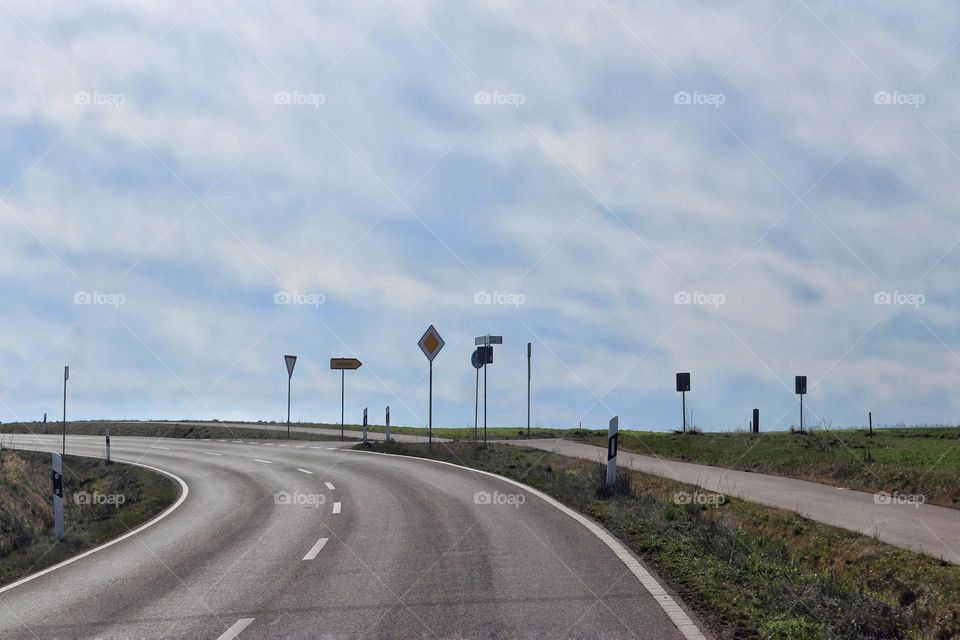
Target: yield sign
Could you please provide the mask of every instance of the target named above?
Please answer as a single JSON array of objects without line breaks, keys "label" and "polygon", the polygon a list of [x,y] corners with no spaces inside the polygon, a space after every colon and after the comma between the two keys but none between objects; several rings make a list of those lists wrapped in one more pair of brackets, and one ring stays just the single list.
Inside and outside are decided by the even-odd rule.
[{"label": "yield sign", "polygon": [[292,376],[297,359],[297,356],[293,355],[285,355],[284,357],[288,373],[288,377],[292,377]]},{"label": "yield sign", "polygon": [[419,341],[419,346],[428,360],[432,362],[443,347],[445,343],[433,325],[430,325]]}]

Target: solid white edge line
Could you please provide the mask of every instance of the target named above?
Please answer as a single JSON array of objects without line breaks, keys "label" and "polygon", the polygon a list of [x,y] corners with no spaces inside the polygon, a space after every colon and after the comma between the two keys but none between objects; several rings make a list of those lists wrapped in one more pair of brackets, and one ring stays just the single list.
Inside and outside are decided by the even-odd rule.
[{"label": "solid white edge line", "polygon": [[318,554],[329,540],[329,538],[321,537],[314,545],[307,554],[303,557],[302,561],[306,561],[315,559]]},{"label": "solid white edge line", "polygon": [[326,485],[327,489],[332,491],[335,490],[335,486],[330,482],[325,482],[325,487]]},{"label": "solid white edge line", "polygon": [[254,621],[254,618],[242,618],[236,622],[221,635],[217,640],[232,640],[238,636],[242,631]]},{"label": "solid white edge line", "polygon": [[312,475],[313,475],[313,472],[302,468],[297,468],[297,470],[305,474]]},{"label": "solid white edge line", "polygon": [[[172,473],[159,468],[148,465],[142,463],[113,458],[117,462],[139,466],[162,474],[177,481],[181,487],[180,495],[176,502],[154,518],[123,535],[52,566],[20,579],[12,583],[0,588],[0,594],[4,593],[28,582],[59,569],[120,542],[144,530],[165,518],[184,502],[189,492],[188,486],[183,479]],[[71,454],[81,457],[104,459],[100,456],[94,456]]]},{"label": "solid white edge line", "polygon": [[404,455],[360,450],[351,448],[343,450],[358,453],[403,458],[410,458],[450,466],[495,478],[520,488],[540,498],[579,522],[612,550],[634,575],[645,589],[660,606],[682,635],[689,640],[709,640],[670,594],[666,592],[656,578],[641,565],[624,545],[611,534],[588,518],[564,505],[548,495],[520,482],[493,473],[443,461]]},{"label": "solid white edge line", "polygon": [[333,514],[337,514],[341,513],[341,511],[342,503],[338,501],[334,502],[332,512]]},{"label": "solid white edge line", "polygon": [[216,456],[222,456],[222,454],[213,452],[204,451],[200,452],[207,455]]},{"label": "solid white edge line", "polygon": [[272,461],[265,460],[261,459],[253,459],[253,461],[259,462],[261,463],[272,464]]}]

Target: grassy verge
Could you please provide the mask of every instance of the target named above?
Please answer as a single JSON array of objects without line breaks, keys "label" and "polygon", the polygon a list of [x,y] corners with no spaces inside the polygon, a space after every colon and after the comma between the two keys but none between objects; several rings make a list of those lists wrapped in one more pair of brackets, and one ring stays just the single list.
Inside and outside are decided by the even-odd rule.
[{"label": "grassy verge", "polygon": [[960,636],[960,568],[881,543],[877,540],[807,520],[792,513],[701,492],[692,486],[621,469],[618,489],[604,498],[599,490],[603,471],[600,465],[555,454],[496,444],[484,449],[471,443],[450,443],[428,453],[424,445],[374,444],[374,450],[440,459],[498,473],[533,486],[604,525],[654,568],[708,624],[717,637],[735,639],[796,640],[887,638],[929,638],[937,640]]},{"label": "grassy verge", "polygon": [[169,478],[140,467],[121,464],[107,465],[104,461],[68,455],[65,460],[63,481],[65,538],[59,542],[53,534],[53,506],[51,492],[51,457],[48,453],[2,450],[0,454],[0,586],[66,559],[127,532],[157,515],[176,500],[179,489]]},{"label": "grassy verge", "polygon": [[[220,426],[186,422],[182,423],[120,423],[98,421],[67,423],[67,435],[103,435],[108,427],[112,436],[130,436],[176,438],[249,440],[268,439],[287,439],[286,430],[281,431],[251,428],[232,428],[226,425]],[[35,423],[9,423],[0,425],[0,433],[22,433],[43,434],[43,424]],[[303,433],[292,431],[289,438],[299,440],[324,441],[339,440],[339,437],[321,434]],[[61,424],[48,423],[48,433],[61,434]],[[356,440],[348,436],[346,440]]]},{"label": "grassy verge", "polygon": [[[954,508],[960,507],[960,427],[877,429],[872,437],[860,430],[816,431],[804,434],[778,433],[736,433],[682,434],[621,431],[618,442],[621,450],[679,460],[804,479],[871,492],[882,491],[924,496],[926,502]],[[572,431],[568,437],[606,448],[607,434],[595,431]]]}]

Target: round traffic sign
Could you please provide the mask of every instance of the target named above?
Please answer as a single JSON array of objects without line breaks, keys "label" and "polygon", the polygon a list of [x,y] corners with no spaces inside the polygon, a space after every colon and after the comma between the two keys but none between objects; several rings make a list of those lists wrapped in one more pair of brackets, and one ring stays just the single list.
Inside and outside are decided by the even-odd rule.
[{"label": "round traffic sign", "polygon": [[474,368],[479,370],[483,365],[480,361],[479,352],[476,348],[471,356],[471,363]]}]

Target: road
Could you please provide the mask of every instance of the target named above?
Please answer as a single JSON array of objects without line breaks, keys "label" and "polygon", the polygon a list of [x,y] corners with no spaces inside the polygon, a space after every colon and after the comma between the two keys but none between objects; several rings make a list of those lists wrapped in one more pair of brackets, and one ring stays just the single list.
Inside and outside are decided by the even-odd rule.
[{"label": "road", "polygon": [[[189,487],[180,505],[138,533],[29,581],[0,589],[0,637],[5,638],[330,638],[353,637],[442,638],[701,638],[695,626],[678,627],[676,621],[691,621],[632,556],[569,513],[503,479],[435,462],[346,450],[350,443],[291,441],[215,441],[113,437],[114,459],[141,462],[177,475]],[[91,436],[67,436],[67,470],[70,453],[101,456],[104,439]],[[4,436],[18,447],[57,451],[59,436]],[[65,494],[69,497],[69,472],[65,473]]]},{"label": "road", "polygon": [[[621,451],[618,455],[618,465],[699,486],[706,490],[796,512],[813,520],[875,537],[889,544],[919,552],[956,564],[960,564],[960,510],[925,504],[885,504],[872,494],[807,481],[670,460]],[[508,444],[552,451],[565,455],[590,460],[606,460],[606,449],[594,446],[558,439],[511,440]]]}]

